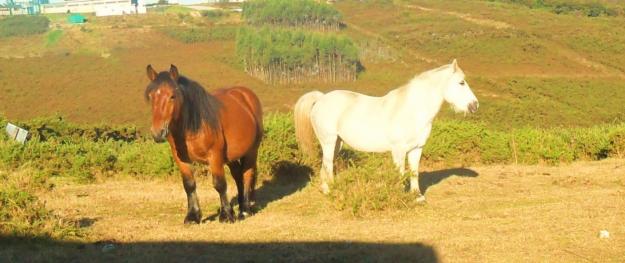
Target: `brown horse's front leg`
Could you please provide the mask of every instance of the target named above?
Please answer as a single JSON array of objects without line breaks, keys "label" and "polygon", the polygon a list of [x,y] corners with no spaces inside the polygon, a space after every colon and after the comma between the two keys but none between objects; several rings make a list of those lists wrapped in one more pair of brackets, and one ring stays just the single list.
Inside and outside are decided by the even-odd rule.
[{"label": "brown horse's front leg", "polygon": [[193,171],[190,164],[182,162],[178,162],[182,175],[182,179],[184,188],[187,195],[188,203],[188,211],[184,221],[185,224],[195,223],[199,224],[201,221],[202,215],[198,199],[196,192],[196,182],[194,178]]},{"label": "brown horse's front leg", "polygon": [[211,172],[213,180],[213,184],[220,197],[221,205],[220,213],[219,218],[220,222],[227,222],[231,223],[234,222],[234,213],[232,208],[227,197],[227,185],[224,174],[223,161],[210,161]]}]

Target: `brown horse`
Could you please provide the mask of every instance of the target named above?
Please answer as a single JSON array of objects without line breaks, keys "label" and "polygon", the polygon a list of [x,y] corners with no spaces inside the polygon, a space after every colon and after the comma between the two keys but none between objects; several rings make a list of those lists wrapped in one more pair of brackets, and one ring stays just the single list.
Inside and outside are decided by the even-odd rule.
[{"label": "brown horse", "polygon": [[151,102],[152,118],[151,132],[156,142],[168,141],[174,158],[182,174],[183,183],[188,199],[188,212],[183,223],[201,223],[202,216],[196,192],[196,184],[192,168],[192,162],[208,164],[213,180],[214,187],[219,194],[221,203],[219,218],[220,222],[234,222],[234,213],[227,196],[227,185],[224,174],[224,164],[228,165],[238,190],[239,218],[243,219],[246,215],[251,215],[251,204],[254,199],[258,150],[263,133],[262,120],[262,110],[258,97],[246,87],[235,87],[216,90],[209,95],[199,83],[178,74],[177,68],[172,64],[169,72],[165,71],[158,73],[148,64],[146,73],[151,82],[145,90],[145,99]]}]

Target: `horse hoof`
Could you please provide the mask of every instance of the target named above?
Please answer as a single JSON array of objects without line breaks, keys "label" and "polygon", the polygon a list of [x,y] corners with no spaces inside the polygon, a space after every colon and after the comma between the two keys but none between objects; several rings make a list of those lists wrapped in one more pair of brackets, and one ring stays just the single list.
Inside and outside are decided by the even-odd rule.
[{"label": "horse hoof", "polygon": [[251,216],[252,214],[253,213],[244,212],[240,212],[238,215],[238,220],[240,221],[245,219],[246,218]]},{"label": "horse hoof", "polygon": [[421,204],[425,204],[426,203],[426,199],[425,196],[421,195],[416,199],[417,203]]},{"label": "horse hoof", "polygon": [[220,213],[220,215],[219,219],[220,223],[234,223],[235,221],[234,217],[233,212],[229,212],[231,213]]},{"label": "horse hoof", "polygon": [[321,187],[322,193],[326,195],[327,195],[331,192],[330,191],[329,187],[327,183],[323,183]]},{"label": "horse hoof", "polygon": [[185,217],[184,222],[185,225],[190,224],[194,224],[192,223],[199,224],[200,224],[201,220],[201,213],[190,213]]}]

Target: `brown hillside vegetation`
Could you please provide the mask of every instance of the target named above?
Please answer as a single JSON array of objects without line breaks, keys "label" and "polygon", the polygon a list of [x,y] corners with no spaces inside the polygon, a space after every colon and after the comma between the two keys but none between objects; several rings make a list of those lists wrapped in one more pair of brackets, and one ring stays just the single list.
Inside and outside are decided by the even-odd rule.
[{"label": "brown hillside vegetation", "polygon": [[[581,17],[574,15],[558,15],[547,11],[488,1],[422,1],[339,1],[336,6],[342,13],[347,27],[342,32],[352,37],[361,50],[364,69],[355,82],[333,83],[306,83],[294,85],[267,85],[243,72],[243,65],[236,58],[233,38],[193,43],[183,43],[161,32],[161,28],[221,27],[220,22],[183,14],[153,13],[147,16],[118,18],[90,18],[90,22],[82,26],[67,25],[62,18],[53,18],[53,29],[62,31],[60,38],[52,42],[50,34],[20,38],[0,39],[0,113],[11,119],[25,119],[58,113],[74,121],[91,123],[108,122],[147,126],[147,108],[141,99],[141,93],[146,84],[144,69],[148,63],[158,68],[167,68],[169,64],[176,64],[183,74],[199,81],[208,89],[237,84],[246,85],[257,91],[267,110],[288,110],[299,95],[312,89],[328,90],[344,88],[379,96],[406,82],[417,73],[458,59],[482,105],[480,112],[468,120],[486,122],[501,129],[527,126],[550,127],[589,126],[623,120],[625,92],[623,80],[625,70],[623,17]],[[228,16],[223,23],[236,26],[239,20]],[[442,118],[459,118],[446,109],[442,111]]]}]

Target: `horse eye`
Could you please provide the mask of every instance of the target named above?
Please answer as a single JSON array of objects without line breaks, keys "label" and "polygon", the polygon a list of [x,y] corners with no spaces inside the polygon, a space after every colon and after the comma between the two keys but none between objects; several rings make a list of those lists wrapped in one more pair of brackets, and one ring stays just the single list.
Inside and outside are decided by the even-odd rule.
[{"label": "horse eye", "polygon": [[175,95],[172,95],[170,98],[170,100],[174,100],[175,99]]},{"label": "horse eye", "polygon": [[465,81],[461,81],[460,84],[460,85],[464,86],[465,85]]}]

